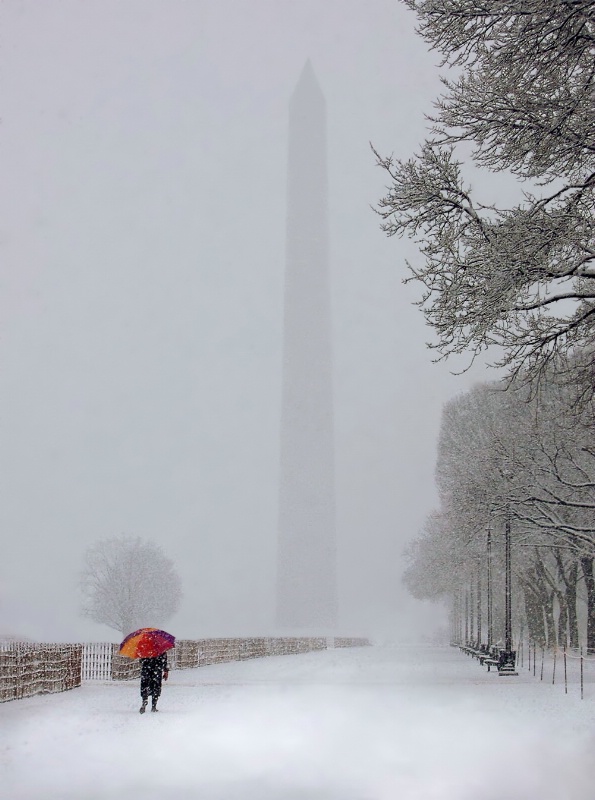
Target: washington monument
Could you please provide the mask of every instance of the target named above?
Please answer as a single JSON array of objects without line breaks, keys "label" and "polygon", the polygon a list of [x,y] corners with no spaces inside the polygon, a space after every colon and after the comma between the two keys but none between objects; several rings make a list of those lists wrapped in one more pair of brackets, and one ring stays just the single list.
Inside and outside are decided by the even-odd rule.
[{"label": "washington monument", "polygon": [[277,603],[277,624],[284,629],[330,632],[335,627],[337,613],[333,410],[328,215],[328,191],[326,149],[326,113],[325,100],[309,60],[291,97],[289,109],[288,176],[281,437]]}]

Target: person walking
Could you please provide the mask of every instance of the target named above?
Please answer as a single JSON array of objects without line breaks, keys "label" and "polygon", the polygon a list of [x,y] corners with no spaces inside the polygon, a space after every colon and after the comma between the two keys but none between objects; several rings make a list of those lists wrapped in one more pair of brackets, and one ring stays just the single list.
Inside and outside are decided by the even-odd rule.
[{"label": "person walking", "polygon": [[139,713],[144,714],[148,703],[148,698],[150,694],[152,698],[152,703],[151,712],[157,712],[157,702],[161,693],[162,683],[162,679],[167,681],[169,672],[168,668],[167,653],[165,652],[158,656],[149,658],[141,658],[141,675],[140,690],[142,701]]}]

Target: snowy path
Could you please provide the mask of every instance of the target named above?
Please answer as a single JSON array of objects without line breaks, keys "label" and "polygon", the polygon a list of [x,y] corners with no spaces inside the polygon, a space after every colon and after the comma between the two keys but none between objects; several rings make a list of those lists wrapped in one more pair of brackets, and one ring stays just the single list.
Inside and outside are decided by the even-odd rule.
[{"label": "snowy path", "polygon": [[160,700],[161,713],[140,715],[137,684],[87,683],[73,692],[0,704],[0,798],[6,800],[96,800],[138,796],[145,800],[381,800],[530,800],[591,800],[595,795],[594,686],[583,702],[575,689],[565,697],[563,686],[537,681],[524,670],[518,678],[500,678],[452,648],[372,648],[280,657],[173,672]]}]

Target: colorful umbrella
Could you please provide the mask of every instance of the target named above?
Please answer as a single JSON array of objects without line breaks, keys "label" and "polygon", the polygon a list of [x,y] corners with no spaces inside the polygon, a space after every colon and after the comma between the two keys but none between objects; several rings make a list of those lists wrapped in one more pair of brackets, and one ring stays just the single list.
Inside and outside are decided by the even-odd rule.
[{"label": "colorful umbrella", "polygon": [[142,628],[128,635],[121,644],[119,650],[119,654],[133,659],[155,657],[174,647],[176,638],[172,635],[162,630],[154,628]]}]

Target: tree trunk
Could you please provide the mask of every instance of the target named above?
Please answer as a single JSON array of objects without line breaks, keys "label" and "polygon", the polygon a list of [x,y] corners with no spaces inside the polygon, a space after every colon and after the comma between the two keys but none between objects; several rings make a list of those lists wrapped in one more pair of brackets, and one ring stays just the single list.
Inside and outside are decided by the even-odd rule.
[{"label": "tree trunk", "polygon": [[558,594],[559,610],[557,633],[557,642],[559,648],[564,649],[568,646],[568,634],[569,610],[565,593],[562,592]]},{"label": "tree trunk", "polygon": [[580,561],[587,592],[587,653],[591,654],[595,653],[595,582],[593,562],[593,557],[581,557]]},{"label": "tree trunk", "polygon": [[542,646],[546,645],[546,639],[544,619],[543,608],[539,599],[534,589],[528,585],[528,581],[523,581],[523,590],[528,631],[530,640]]},{"label": "tree trunk", "polygon": [[563,558],[559,550],[555,550],[554,555],[558,570],[558,575],[560,580],[563,585],[563,591],[558,593],[558,597],[560,604],[561,614],[564,607],[567,630],[567,637],[563,643],[560,636],[560,630],[561,620],[559,624],[559,645],[565,644],[574,649],[578,649],[579,645],[577,610],[576,604],[577,600],[578,566],[578,562],[576,558],[572,558],[567,568]]},{"label": "tree trunk", "polygon": [[548,647],[554,647],[557,640],[556,637],[555,621],[553,608],[554,592],[547,592],[547,594],[544,605],[545,618],[547,627],[547,633]]},{"label": "tree trunk", "polygon": [[535,568],[536,588],[539,594],[544,613],[546,625],[547,641],[548,647],[553,647],[556,642],[555,622],[554,617],[553,604],[555,593],[548,582],[548,575],[544,564],[537,551],[534,564]]},{"label": "tree trunk", "polygon": [[579,634],[578,629],[577,606],[578,563],[575,560],[571,565],[566,576],[565,585],[565,591],[568,614],[568,635],[570,648],[579,649]]}]

